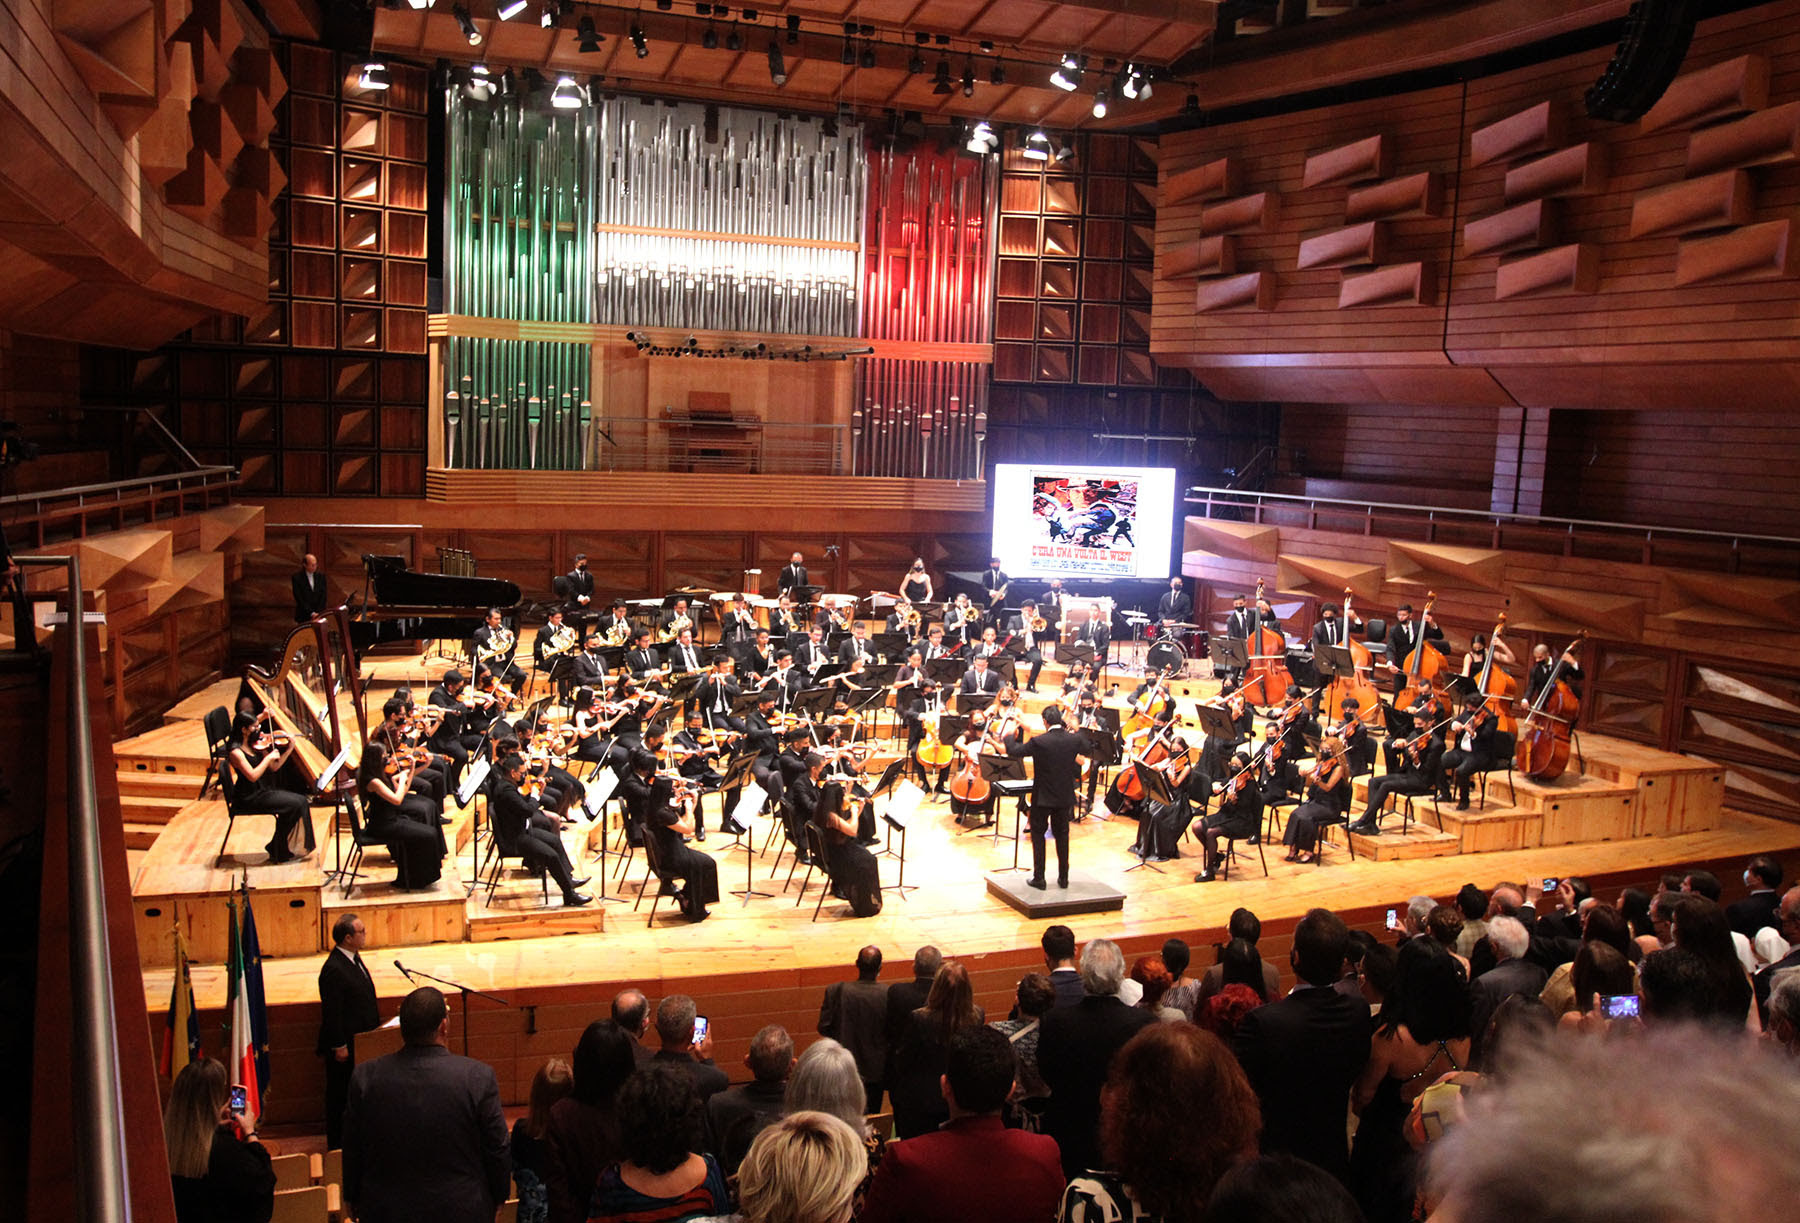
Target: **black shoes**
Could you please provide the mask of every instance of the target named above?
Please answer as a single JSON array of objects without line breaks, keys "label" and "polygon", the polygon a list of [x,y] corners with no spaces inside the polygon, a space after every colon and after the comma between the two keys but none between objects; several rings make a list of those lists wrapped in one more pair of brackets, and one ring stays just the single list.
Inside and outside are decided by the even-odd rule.
[{"label": "black shoes", "polygon": [[704,828],[697,828],[695,833],[694,840],[703,844],[706,838]]},{"label": "black shoes", "polygon": [[1461,811],[1466,811],[1470,809],[1470,801],[1469,797],[1465,795],[1458,800],[1456,804],[1456,810]]},{"label": "black shoes", "polygon": [[723,834],[736,837],[748,834],[749,829],[732,818],[728,817],[721,822],[720,830]]},{"label": "black shoes", "polygon": [[1033,889],[1042,891],[1047,889],[1046,880],[1041,876],[1034,876],[1027,881],[1027,885]]},{"label": "black shoes", "polygon": [[1058,876],[1057,887],[1061,889],[1067,889],[1069,885],[1067,874]]},{"label": "black shoes", "polygon": [[592,903],[593,897],[577,892],[563,896],[563,908],[577,908],[586,906]]},{"label": "black shoes", "polygon": [[1372,836],[1379,834],[1378,824],[1365,820],[1360,820],[1347,826],[1347,831],[1359,834]]},{"label": "black shoes", "polygon": [[1215,872],[1209,868],[1195,875],[1193,880],[1197,883],[1201,883],[1214,881],[1216,877]]}]

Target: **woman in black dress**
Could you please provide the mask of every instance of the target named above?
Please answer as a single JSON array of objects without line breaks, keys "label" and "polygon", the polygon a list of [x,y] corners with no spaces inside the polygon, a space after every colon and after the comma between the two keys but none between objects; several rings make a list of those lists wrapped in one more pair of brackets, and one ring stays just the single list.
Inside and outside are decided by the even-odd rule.
[{"label": "woman in black dress", "polygon": [[442,828],[430,800],[409,793],[410,769],[403,766],[390,773],[388,753],[377,742],[366,745],[356,777],[368,831],[385,843],[396,866],[396,886],[407,891],[432,888],[440,877],[442,860],[447,851]]},{"label": "woman in black dress", "polygon": [[[685,845],[683,838],[693,835],[692,794],[676,800],[674,779],[657,775],[649,784],[649,793],[643,801],[646,814],[646,834],[653,839],[661,875],[684,881],[685,886],[676,892],[682,910],[692,921],[702,921],[709,915],[705,905],[719,901],[719,895],[716,860]],[[641,764],[644,752],[633,763]]]},{"label": "woman in black dress", "polygon": [[917,605],[933,601],[933,584],[921,558],[915,558],[910,569],[901,581],[900,595],[912,604]]},{"label": "woman in black dress", "polygon": [[1196,765],[1195,756],[1182,736],[1173,733],[1169,741],[1169,759],[1156,767],[1161,771],[1171,793],[1172,801],[1166,804],[1146,799],[1138,840],[1132,851],[1149,862],[1167,861],[1179,856],[1178,839],[1192,819],[1193,801],[1198,798],[1204,804],[1211,791],[1211,780]]},{"label": "woman in black dress", "polygon": [[1327,736],[1321,742],[1318,761],[1304,776],[1304,801],[1289,815],[1283,838],[1289,849],[1285,861],[1311,862],[1315,860],[1321,827],[1342,820],[1352,801],[1352,788],[1345,744],[1337,736]]},{"label": "woman in black dress", "polygon": [[1195,876],[1195,882],[1208,882],[1215,879],[1220,859],[1219,838],[1246,839],[1259,834],[1262,814],[1262,795],[1249,771],[1249,758],[1242,751],[1231,756],[1226,777],[1218,783],[1219,805],[1217,810],[1195,825],[1193,832],[1202,844],[1205,856],[1203,871]]},{"label": "woman in black dress", "polygon": [[275,865],[311,854],[316,846],[304,784],[290,762],[294,747],[291,740],[284,745],[258,741],[259,720],[253,714],[239,713],[234,717],[232,744],[227,761],[233,777],[234,807],[245,811],[275,815],[275,828],[266,847],[268,865]]},{"label": "woman in black dress", "polygon": [[188,1063],[175,1077],[163,1119],[177,1223],[268,1223],[274,1208],[275,1177],[269,1154],[255,1137],[256,1119],[229,1110],[229,1077],[223,1065],[210,1057]]},{"label": "woman in black dress", "polygon": [[853,913],[860,918],[878,915],[883,907],[878,862],[870,851],[858,842],[858,825],[846,817],[847,792],[842,782],[832,781],[824,787],[812,811],[811,822],[819,831],[825,848],[836,895],[850,902]]}]

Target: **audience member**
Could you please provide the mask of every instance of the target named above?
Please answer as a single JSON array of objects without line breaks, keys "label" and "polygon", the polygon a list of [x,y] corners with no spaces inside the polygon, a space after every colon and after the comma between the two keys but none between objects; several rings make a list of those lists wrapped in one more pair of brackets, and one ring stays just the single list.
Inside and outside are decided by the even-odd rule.
[{"label": "audience member", "polygon": [[1361,979],[1362,961],[1368,949],[1379,944],[1372,934],[1364,930],[1351,930],[1346,943],[1345,960],[1342,974],[1335,986],[1339,992],[1358,998],[1363,998]]},{"label": "audience member", "polygon": [[1800,1058],[1800,971],[1785,970],[1781,980],[1771,990],[1768,1005],[1767,1035],[1770,1041],[1795,1058]]},{"label": "audience member", "polygon": [[1389,944],[1378,944],[1367,949],[1359,964],[1360,995],[1369,1006],[1372,1014],[1379,1012],[1393,986],[1397,971],[1398,950]]},{"label": "audience member", "polygon": [[1035,1113],[1041,1111],[1042,1101],[1050,1094],[1039,1069],[1037,1054],[1042,1018],[1056,1003],[1054,989],[1046,974],[1033,972],[1020,979],[1016,995],[1016,1017],[993,1021],[989,1025],[1006,1037],[1012,1046],[1016,1061],[1014,1099],[1021,1102],[1030,1101],[1028,1108]]},{"label": "audience member", "polygon": [[730,1196],[722,1171],[710,1154],[701,1154],[702,1103],[691,1076],[678,1066],[655,1061],[630,1077],[618,1092],[617,1106],[621,1136],[621,1159],[601,1173],[587,1217],[591,1223],[654,1221],[671,1223],[727,1212]]},{"label": "audience member", "polygon": [[[1462,965],[1435,940],[1414,938],[1399,948],[1395,979],[1379,1014],[1369,1060],[1352,1091],[1352,1107],[1360,1119],[1352,1146],[1350,1186],[1371,1223],[1408,1217],[1414,1200],[1414,1157],[1402,1131],[1412,1101],[1441,1074],[1468,1066],[1470,1054],[1470,992]],[[1499,920],[1490,921],[1490,941]]]},{"label": "audience member", "polygon": [[951,1038],[941,1087],[950,1119],[937,1130],[890,1144],[871,1182],[859,1219],[866,1223],[1038,1223],[1052,1215],[1065,1185],[1057,1145],[1050,1137],[1007,1128],[1000,1114],[1014,1086],[1015,1060],[1012,1044],[999,1031],[979,1025],[962,1029]]},{"label": "audience member", "polygon": [[162,1122],[178,1223],[268,1223],[274,1208],[275,1177],[268,1152],[256,1138],[254,1120],[230,1110],[229,1078],[222,1062],[204,1056],[189,1063],[175,1076]]},{"label": "audience member", "polygon": [[1685,872],[1678,890],[1684,893],[1700,896],[1717,904],[1722,897],[1723,888],[1716,876],[1707,870],[1696,868]]},{"label": "audience member", "polygon": [[492,1223],[497,1208],[508,1197],[511,1167],[496,1075],[488,1065],[448,1051],[448,1012],[443,995],[433,987],[421,987],[408,994],[399,1008],[402,1049],[358,1066],[353,1073],[345,1111],[342,1190],[346,1213],[364,1223],[429,1219],[436,1223]]},{"label": "audience member", "polygon": [[[1264,961],[1254,943],[1240,938],[1233,938],[1221,951],[1219,962],[1221,989],[1232,984],[1240,984],[1252,990],[1262,1002],[1279,996],[1279,976],[1273,965]],[[1272,975],[1277,984],[1272,989],[1269,984]]]},{"label": "audience member", "polygon": [[1716,978],[1719,991],[1729,1014],[1756,1030],[1761,1028],[1755,1004],[1753,983],[1733,941],[1734,937],[1719,906],[1713,899],[1695,894],[1684,898],[1674,911],[1673,932],[1675,946],[1699,957]]},{"label": "audience member", "polygon": [[1154,1023],[1131,1038],[1114,1057],[1106,1079],[1099,1148],[1106,1170],[1076,1174],[1066,1188],[1058,1215],[1059,1223],[1199,1223],[1216,1183],[1234,1164],[1255,1156],[1260,1119],[1256,1097],[1237,1062],[1218,1039],[1192,1025]]},{"label": "audience member", "polygon": [[856,960],[857,980],[834,982],[828,986],[821,1004],[817,1025],[819,1035],[834,1039],[849,1049],[855,1058],[863,1080],[867,1107],[871,1110],[879,1110],[883,1094],[887,1057],[886,1009],[889,987],[877,980],[884,960],[879,946],[869,945],[860,949]]},{"label": "audience member", "polygon": [[1155,1013],[1160,1010],[1162,1000],[1173,979],[1166,966],[1159,956],[1142,956],[1134,963],[1129,978],[1140,987],[1141,993],[1135,1005]]},{"label": "audience member", "polygon": [[705,1036],[696,1038],[697,1007],[692,997],[674,993],[664,998],[657,1007],[655,1021],[661,1047],[649,1060],[648,1065],[670,1065],[688,1075],[702,1104],[729,1085],[728,1075],[717,1067],[712,1057],[713,1037],[710,1026]]},{"label": "audience member", "polygon": [[886,1001],[887,1070],[891,1072],[899,1045],[909,1029],[912,1012],[923,1005],[929,995],[933,981],[942,963],[942,955],[935,946],[927,945],[916,950],[913,959],[913,976],[910,981],[898,982],[889,986]]},{"label": "audience member", "polygon": [[557,1102],[571,1095],[573,1082],[569,1063],[560,1058],[552,1058],[535,1072],[529,1093],[527,1113],[516,1120],[511,1130],[509,1147],[513,1166],[513,1179],[518,1191],[517,1223],[544,1223],[548,1216],[548,1155],[546,1141],[551,1110]]},{"label": "audience member", "polygon": [[1236,1164],[1221,1177],[1208,1202],[1202,1223],[1364,1223],[1364,1217],[1353,1198],[1339,1181],[1320,1168],[1289,1154],[1266,1155]]},{"label": "audience member", "polygon": [[611,1005],[611,1018],[630,1041],[634,1059],[640,1065],[649,1061],[656,1052],[644,1042],[651,1020],[651,1009],[646,995],[638,989],[627,989],[616,994]]},{"label": "audience member", "polygon": [[1721,986],[1721,978],[1702,957],[1680,947],[1671,947],[1647,954],[1638,969],[1641,1020],[1648,1026],[1665,1026],[1681,1022],[1739,1028],[1744,1021]]},{"label": "audience member", "polygon": [[851,1127],[835,1115],[810,1110],[791,1113],[758,1134],[737,1174],[742,1223],[847,1223],[853,1216],[855,1190],[866,1174],[864,1147]]},{"label": "audience member", "polygon": [[782,1026],[770,1024],[757,1031],[743,1062],[752,1074],[752,1082],[727,1088],[706,1100],[708,1130],[713,1152],[728,1176],[734,1173],[756,1135],[783,1114],[787,1080],[796,1063],[793,1039]]},{"label": "audience member", "polygon": [[1426,926],[1430,913],[1436,906],[1436,901],[1431,897],[1423,895],[1415,895],[1410,897],[1401,917],[1400,940],[1422,937],[1427,933]]},{"label": "audience member", "polygon": [[[1234,909],[1228,920],[1228,941],[1218,947],[1215,963],[1203,974],[1196,998],[1196,1007],[1223,987],[1225,954],[1231,942],[1241,940],[1255,950],[1260,940],[1261,924],[1256,915],[1245,907]],[[1269,961],[1262,961],[1263,981],[1259,984],[1246,980],[1265,1000],[1279,995],[1280,985],[1278,969]]]},{"label": "audience member", "polygon": [[1640,889],[1628,888],[1621,892],[1616,906],[1627,921],[1632,936],[1645,951],[1657,949],[1653,946],[1644,946],[1644,939],[1655,940],[1655,929],[1650,914],[1651,894]]},{"label": "audience member", "polygon": [[1790,951],[1757,973],[1753,982],[1759,1006],[1766,1004],[1776,974],[1788,968],[1800,967],[1800,885],[1789,889],[1782,897],[1777,907],[1776,921],[1779,934],[1791,944]]},{"label": "audience member", "polygon": [[1769,855],[1758,855],[1748,863],[1743,876],[1748,895],[1726,907],[1725,912],[1731,929],[1752,940],[1763,927],[1778,925],[1777,911],[1780,897],[1779,889],[1783,876],[1782,866]]},{"label": "audience member", "polygon": [[859,1204],[869,1179],[881,1161],[885,1148],[884,1136],[876,1134],[868,1124],[861,1080],[853,1056],[841,1045],[829,1038],[820,1038],[802,1054],[789,1080],[786,1097],[786,1109],[789,1115],[810,1111],[827,1113],[845,1122],[859,1138],[864,1152],[864,1173],[855,1198]]},{"label": "audience member", "polygon": [[[1596,903],[1588,907],[1583,916],[1581,947],[1597,942],[1610,946],[1626,959],[1628,966],[1640,958],[1642,953],[1630,935],[1629,926],[1623,914],[1610,905]],[[1560,1017],[1577,1009],[1576,991],[1573,980],[1574,960],[1553,970],[1539,995],[1554,1016]]]},{"label": "audience member", "polygon": [[1165,941],[1162,950],[1162,959],[1173,981],[1160,1002],[1163,1007],[1178,1010],[1189,1020],[1193,1019],[1199,986],[1198,982],[1186,975],[1191,961],[1191,953],[1188,944],[1179,938],[1171,938]]},{"label": "audience member", "polygon": [[1433,907],[1426,919],[1426,933],[1446,947],[1464,966],[1466,972],[1469,967],[1468,956],[1458,950],[1465,919],[1460,910],[1454,906],[1438,904]]},{"label": "audience member", "polygon": [[366,926],[355,912],[340,915],[332,925],[333,950],[327,954],[319,972],[320,1023],[315,1052],[324,1060],[326,1141],[328,1149],[342,1148],[342,1113],[354,1067],[356,1034],[376,1028],[381,1023],[375,986],[360,953],[367,943]]},{"label": "audience member", "polygon": [[[1434,1146],[1429,1163],[1430,1188],[1443,1204],[1437,1217],[1463,1223],[1573,1223],[1590,1220],[1631,1220],[1635,1223],[1731,1223],[1768,1216],[1780,1202],[1800,1200],[1800,1170],[1791,1121],[1800,1113],[1800,1078],[1757,1043],[1691,1028],[1677,1028],[1629,1041],[1551,1041],[1514,1063],[1496,1088],[1469,1096],[1466,1119]],[[1567,1099],[1573,1086],[1580,1091],[1580,1107],[1546,1108],[1546,1101]]]},{"label": "audience member", "polygon": [[1263,999],[1253,988],[1233,981],[1201,1004],[1195,1018],[1197,1025],[1230,1045],[1243,1018],[1263,1004]]},{"label": "audience member", "polygon": [[1465,883],[1456,896],[1456,906],[1463,919],[1462,928],[1453,950],[1467,962],[1475,945],[1485,937],[1488,895],[1472,883]]},{"label": "audience member", "polygon": [[1231,1046],[1261,1104],[1263,1153],[1291,1153],[1331,1173],[1340,1180],[1348,1180],[1349,1164],[1345,1122],[1350,1091],[1370,1059],[1372,1024],[1369,1007],[1334,988],[1348,942],[1348,930],[1342,920],[1328,910],[1316,908],[1309,911],[1295,928],[1290,963],[1301,983],[1290,995],[1250,1012],[1240,1021]]},{"label": "audience member", "polygon": [[924,1005],[913,1012],[889,1070],[896,1137],[909,1138],[936,1128],[949,1117],[939,1083],[945,1067],[950,1039],[963,1028],[984,1023],[984,1012],[974,1001],[967,968],[958,961],[948,961],[938,971]]},{"label": "audience member", "polygon": [[1085,994],[1078,1006],[1056,1006],[1042,1019],[1038,1049],[1039,1067],[1051,1093],[1044,1117],[1045,1131],[1058,1142],[1065,1172],[1074,1177],[1095,1164],[1101,1095],[1114,1054],[1141,1029],[1157,1022],[1151,1013],[1127,1006],[1116,996],[1125,971],[1122,953],[1112,940],[1094,938],[1083,949],[1080,972]]},{"label": "audience member", "polygon": [[545,1173],[550,1223],[583,1223],[593,1189],[601,1172],[621,1156],[620,1136],[615,1106],[616,1093],[636,1068],[636,1043],[620,1024],[611,1019],[594,1021],[585,1028],[571,1057],[572,1087],[570,1095],[552,1104],[545,1134]]},{"label": "audience member", "polygon": [[[1570,1009],[1560,1013],[1559,1022],[1562,1026],[1589,1033],[1604,1032],[1614,1020],[1605,1013],[1601,1003],[1603,998],[1636,993],[1635,970],[1626,955],[1608,942],[1592,941],[1583,944],[1572,966],[1572,1001]],[[1546,1012],[1556,1015],[1554,1008],[1546,1004]]]},{"label": "audience member", "polygon": [[1543,967],[1524,959],[1531,938],[1523,923],[1515,917],[1499,916],[1489,922],[1487,941],[1493,948],[1497,961],[1494,968],[1475,979],[1470,988],[1472,1005],[1471,1023],[1478,1054],[1480,1039],[1498,1006],[1508,997],[1518,994],[1537,997],[1545,986],[1547,975]]},{"label": "audience member", "polygon": [[1076,939],[1072,929],[1066,925],[1054,924],[1046,928],[1040,940],[1049,976],[1059,1007],[1079,1004],[1084,996],[1081,978],[1075,963]]}]

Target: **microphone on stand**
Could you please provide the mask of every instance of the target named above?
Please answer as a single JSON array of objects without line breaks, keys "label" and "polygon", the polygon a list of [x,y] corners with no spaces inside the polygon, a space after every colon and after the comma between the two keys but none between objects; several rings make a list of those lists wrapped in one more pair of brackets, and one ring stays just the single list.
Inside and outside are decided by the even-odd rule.
[{"label": "microphone on stand", "polygon": [[397,958],[393,962],[395,967],[405,976],[410,983],[416,984],[412,974]]}]

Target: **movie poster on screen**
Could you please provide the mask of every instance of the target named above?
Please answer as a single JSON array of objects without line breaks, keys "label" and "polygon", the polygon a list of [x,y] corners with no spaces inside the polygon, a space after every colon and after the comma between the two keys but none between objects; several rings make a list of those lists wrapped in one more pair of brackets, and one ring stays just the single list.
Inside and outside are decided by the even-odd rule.
[{"label": "movie poster on screen", "polygon": [[1032,567],[1095,576],[1136,576],[1139,567],[1135,537],[1139,481],[1108,476],[1088,476],[1065,468],[1054,471],[1033,471],[1030,484],[1032,530],[1028,548]]}]

